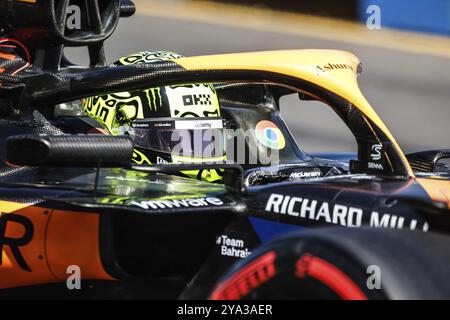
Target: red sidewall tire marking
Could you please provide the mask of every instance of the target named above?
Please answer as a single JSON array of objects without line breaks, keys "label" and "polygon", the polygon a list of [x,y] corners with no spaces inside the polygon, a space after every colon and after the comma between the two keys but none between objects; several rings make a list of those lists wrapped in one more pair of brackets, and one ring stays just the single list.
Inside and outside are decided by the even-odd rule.
[{"label": "red sidewall tire marking", "polygon": [[275,266],[276,252],[271,251],[256,259],[246,266],[241,269],[229,279],[220,285],[212,294],[210,299],[215,300],[238,300],[245,296],[252,291],[275,276],[276,272]]},{"label": "red sidewall tire marking", "polygon": [[318,280],[326,285],[335,292],[338,296],[344,300],[367,300],[366,296],[350,277],[348,277],[345,273],[335,266],[328,262],[322,259],[309,254],[305,254],[296,262],[296,276],[300,278],[304,278],[307,276],[314,278]]}]

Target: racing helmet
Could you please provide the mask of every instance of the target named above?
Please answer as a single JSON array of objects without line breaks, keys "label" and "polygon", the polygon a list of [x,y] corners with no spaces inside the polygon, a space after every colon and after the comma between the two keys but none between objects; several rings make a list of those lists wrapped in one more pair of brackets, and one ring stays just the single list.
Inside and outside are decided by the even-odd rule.
[{"label": "racing helmet", "polygon": [[[170,163],[222,162],[226,160],[223,134],[224,121],[221,117],[219,101],[214,87],[210,84],[184,84],[169,86],[155,87],[137,91],[106,94],[87,98],[82,101],[83,112],[97,120],[108,133],[114,135],[128,135],[133,139],[135,147],[131,161],[139,165]],[[177,53],[162,51],[145,51],[122,57],[112,65],[115,66],[131,65],[167,61],[183,57]],[[193,170],[180,172],[185,176],[211,182],[220,182],[222,178],[222,170],[218,169],[211,170]]]}]

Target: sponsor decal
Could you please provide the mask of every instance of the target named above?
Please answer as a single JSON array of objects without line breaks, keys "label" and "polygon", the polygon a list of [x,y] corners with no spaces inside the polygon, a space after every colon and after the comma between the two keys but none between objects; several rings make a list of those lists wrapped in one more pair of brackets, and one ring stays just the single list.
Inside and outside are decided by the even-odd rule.
[{"label": "sponsor decal", "polygon": [[271,194],[265,206],[265,211],[274,213],[323,223],[339,225],[347,227],[361,227],[364,221],[368,221],[370,227],[374,227],[398,229],[408,228],[412,230],[420,229],[426,233],[430,226],[425,222],[420,225],[416,219],[408,219],[404,217],[385,213],[382,214],[376,211],[371,211],[368,217],[362,208],[355,207],[338,204],[332,204],[328,202],[313,199],[277,194]]},{"label": "sponsor decal", "polygon": [[164,61],[181,58],[182,56],[176,53],[164,51],[143,51],[136,53],[132,54],[125,57],[120,58],[119,65],[125,65],[156,62]]},{"label": "sponsor decal", "polygon": [[182,118],[188,116],[188,115],[196,117],[209,117],[212,115],[219,116],[219,107],[216,94],[212,86],[208,84],[185,84],[187,85],[170,86],[165,88],[165,92],[170,106],[171,115]]},{"label": "sponsor decal", "polygon": [[304,171],[294,172],[290,174],[289,179],[290,181],[295,180],[309,178],[317,178],[321,176],[322,174],[320,170],[318,169],[315,171]]},{"label": "sponsor decal", "polygon": [[[153,121],[145,121],[138,120],[136,121],[131,122],[131,126],[132,128],[141,129],[150,129],[159,128],[157,129],[164,128],[174,128],[174,122],[172,121],[163,121],[159,122]],[[127,127],[123,127],[127,129],[129,128]]]},{"label": "sponsor decal", "polygon": [[154,127],[159,128],[170,127],[168,128],[172,127],[172,123],[168,122],[165,122],[161,123],[156,123],[154,126]]},{"label": "sponsor decal", "polygon": [[167,164],[168,162],[168,161],[158,156],[157,156],[156,160],[157,159],[156,163],[157,161],[157,164]]},{"label": "sponsor decal", "polygon": [[197,121],[194,126],[196,127],[194,128],[211,128],[212,124],[211,126],[211,123],[209,123]]},{"label": "sponsor decal", "polygon": [[220,119],[216,119],[212,120],[176,120],[175,123],[175,129],[180,130],[201,129],[222,129],[223,127],[223,121]]},{"label": "sponsor decal", "polygon": [[173,200],[149,200],[135,201],[131,201],[130,204],[144,209],[163,209],[182,208],[205,207],[216,206],[220,206],[224,204],[222,200],[218,198],[214,197],[204,197],[202,198],[179,199]]},{"label": "sponsor decal", "polygon": [[370,159],[373,161],[368,161],[367,165],[368,169],[382,171],[384,170],[384,166],[379,161],[382,159],[383,145],[382,143],[376,143],[378,144],[373,144],[370,148]]},{"label": "sponsor decal", "polygon": [[264,120],[259,122],[256,126],[255,130],[255,134],[258,141],[263,145],[271,149],[280,150],[284,148],[286,143],[283,134],[279,128],[272,121]]},{"label": "sponsor decal", "polygon": [[383,146],[380,142],[379,144],[373,144],[371,148],[372,152],[370,156],[373,161],[377,161],[381,160],[381,153]]},{"label": "sponsor decal", "polygon": [[380,163],[368,162],[368,169],[379,170],[381,171],[384,170],[384,166],[381,164]]},{"label": "sponsor decal", "polygon": [[317,70],[317,73],[323,73],[334,70],[350,70],[354,72],[355,71],[352,65],[347,64],[343,63],[328,63],[326,64],[321,66],[319,65],[316,66]]},{"label": "sponsor decal", "polygon": [[[30,243],[34,235],[34,227],[30,219],[24,216],[10,213],[2,213],[0,216],[0,267],[2,266],[3,260],[3,256],[4,248],[8,246],[12,254],[12,255],[21,269],[28,272],[32,271],[25,260],[22,253],[20,248]],[[24,231],[20,237],[15,236],[11,237],[8,235],[7,228],[9,224],[16,224],[21,225]]]},{"label": "sponsor decal", "polygon": [[205,105],[212,105],[211,99],[212,99],[211,95],[209,94],[194,94],[192,95],[183,95],[182,97],[184,105],[185,106]]},{"label": "sponsor decal", "polygon": [[217,239],[216,244],[220,246],[220,254],[223,256],[239,258],[245,258],[251,254],[251,251],[248,250],[243,239],[238,239],[229,237],[226,235],[220,235]]},{"label": "sponsor decal", "polygon": [[276,255],[275,251],[271,251],[256,259],[240,270],[234,275],[223,283],[212,293],[211,298],[213,300],[238,300],[248,295],[252,291],[271,279],[276,275],[275,263]]}]

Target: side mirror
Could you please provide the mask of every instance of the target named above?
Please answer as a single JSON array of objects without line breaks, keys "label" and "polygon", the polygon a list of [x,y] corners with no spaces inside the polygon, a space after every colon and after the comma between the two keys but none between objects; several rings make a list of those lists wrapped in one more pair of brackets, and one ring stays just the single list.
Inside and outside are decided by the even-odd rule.
[{"label": "side mirror", "polygon": [[69,167],[95,167],[100,164],[103,167],[114,167],[129,166],[130,164],[133,151],[133,141],[127,136],[91,135],[20,135],[11,137],[6,140],[6,162],[12,165],[42,167],[40,166]]}]

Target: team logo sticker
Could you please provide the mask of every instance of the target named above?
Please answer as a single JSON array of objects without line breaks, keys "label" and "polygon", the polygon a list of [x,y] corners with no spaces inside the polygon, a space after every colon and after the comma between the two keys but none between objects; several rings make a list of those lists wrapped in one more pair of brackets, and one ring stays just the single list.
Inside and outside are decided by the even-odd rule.
[{"label": "team logo sticker", "polygon": [[280,129],[272,122],[267,120],[264,120],[259,122],[256,126],[255,130],[255,134],[258,141],[265,146],[271,149],[282,150],[285,146],[285,139]]}]

